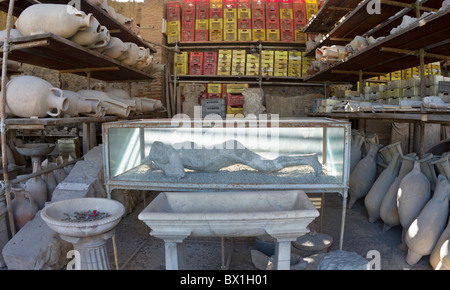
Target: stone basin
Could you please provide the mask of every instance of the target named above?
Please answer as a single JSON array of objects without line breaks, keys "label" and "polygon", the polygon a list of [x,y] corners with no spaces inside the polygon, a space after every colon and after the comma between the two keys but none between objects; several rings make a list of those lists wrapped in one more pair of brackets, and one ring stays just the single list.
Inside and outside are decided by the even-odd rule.
[{"label": "stone basin", "polygon": [[269,234],[277,240],[276,252],[276,266],[280,269],[289,269],[290,251],[290,242],[309,232],[308,225],[320,214],[302,190],[288,190],[284,191],[191,192],[162,192],[139,214],[138,218],[146,223],[151,229],[150,235],[164,239],[166,246],[166,268],[178,269],[179,244],[188,236],[232,237],[247,236],[245,237]]}]

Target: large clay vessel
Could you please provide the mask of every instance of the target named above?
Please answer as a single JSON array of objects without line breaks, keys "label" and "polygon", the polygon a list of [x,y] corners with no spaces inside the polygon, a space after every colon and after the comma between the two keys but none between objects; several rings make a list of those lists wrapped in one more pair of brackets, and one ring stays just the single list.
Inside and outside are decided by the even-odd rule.
[{"label": "large clay vessel", "polygon": [[361,159],[362,154],[361,150],[361,146],[363,145],[364,140],[364,136],[356,130],[352,130],[351,154],[350,159],[350,172],[352,172],[354,168]]},{"label": "large clay vessel", "polygon": [[25,187],[18,185],[17,186],[10,188],[14,195],[14,198],[11,203],[12,210],[15,227],[17,231],[21,229],[29,220],[32,220],[38,211],[38,206],[34,203],[33,199],[27,191],[25,191]]},{"label": "large clay vessel", "polygon": [[128,49],[130,45],[123,42],[119,38],[115,37],[110,37],[110,41],[108,42],[107,46],[103,48],[97,49],[98,50],[104,55],[114,59],[119,60],[126,58],[128,54]]},{"label": "large clay vessel", "polygon": [[447,239],[443,244],[440,249],[440,260],[437,266],[436,265],[436,270],[450,270],[450,240]]},{"label": "large clay vessel", "polygon": [[379,176],[374,183],[364,200],[366,209],[368,213],[369,217],[369,222],[373,223],[379,219],[380,219],[380,210],[381,204],[389,188],[397,176],[399,171],[400,164],[401,158],[400,153],[394,153],[391,161],[388,166]]},{"label": "large clay vessel", "polygon": [[386,231],[395,226],[399,226],[400,224],[397,205],[397,194],[400,183],[404,176],[409,173],[412,169],[414,165],[416,153],[411,153],[402,157],[400,169],[398,175],[390,186],[385,195],[380,206],[380,217],[384,223],[383,227],[383,231]]},{"label": "large clay vessel", "polygon": [[351,208],[357,200],[366,196],[375,181],[376,175],[377,166],[376,161],[377,153],[381,145],[371,142],[370,141],[368,154],[362,159],[358,163],[355,167],[353,171],[350,175],[349,182],[349,191],[350,199],[348,207]]},{"label": "large clay vessel", "polygon": [[[81,90],[77,92],[85,99],[88,100],[99,100],[102,107],[106,108],[106,115],[115,115],[125,117],[129,117],[131,110],[131,105],[136,103],[132,100],[117,100],[112,98],[107,94],[103,92],[99,91],[91,90]],[[126,102],[131,101],[132,103]]]},{"label": "large clay vessel", "polygon": [[432,250],[445,227],[449,211],[449,201],[450,185],[447,180],[443,175],[439,175],[438,182],[432,198],[429,200],[415,220],[411,224],[405,233],[404,240],[408,248],[406,260],[409,265],[414,265],[424,256],[431,254]]},{"label": "large clay vessel", "polygon": [[27,118],[32,117],[45,117],[49,115],[53,117],[59,116],[62,112],[66,111],[69,105],[69,100],[65,97],[63,92],[61,89],[54,87],[48,82],[40,78],[33,76],[18,76],[9,81],[6,87],[6,102],[9,112],[14,116]]},{"label": "large clay vessel", "polygon": [[124,42],[125,45],[128,45],[127,53],[127,57],[121,60],[122,63],[130,66],[134,66],[143,56],[141,51],[146,49],[142,47],[140,47],[134,43],[130,42]]},{"label": "large clay vessel", "polygon": [[435,165],[436,166],[439,173],[445,175],[447,179],[450,179],[450,164],[448,160],[449,156],[448,154],[443,154],[442,157],[437,160],[431,162],[431,164]]},{"label": "large clay vessel", "polygon": [[126,91],[122,89],[111,89],[106,92],[109,96],[114,96],[123,99],[131,99],[131,98],[130,94]]},{"label": "large clay vessel", "polygon": [[449,216],[446,227],[441,234],[434,247],[431,253],[429,260],[431,265],[435,270],[438,265],[440,260],[440,250],[444,242],[450,239],[450,216]]},{"label": "large clay vessel", "polygon": [[83,99],[81,95],[75,92],[67,90],[63,90],[64,96],[68,98],[69,102],[69,105],[67,109],[64,114],[65,117],[75,117],[80,115],[94,114],[100,110],[100,102],[93,102]]},{"label": "large clay vessel", "polygon": [[[27,180],[25,184],[25,188],[26,190],[33,199],[33,201],[37,204],[38,208],[38,209],[42,209],[45,205],[45,203],[47,200],[47,196],[48,188],[46,182],[40,177],[42,176],[37,176]],[[33,165],[33,172],[37,172],[37,171],[41,170],[40,164],[38,162],[34,162]]]},{"label": "large clay vessel", "polygon": [[437,177],[435,169],[433,163],[438,157],[434,157],[432,153],[427,153],[423,155],[422,159],[420,159],[422,173],[426,176],[430,183],[431,189],[433,192],[435,189],[437,181]]},{"label": "large clay vessel", "polygon": [[93,17],[91,13],[86,15],[83,11],[79,11],[74,7],[70,5],[60,4],[34,4],[22,11],[15,23],[16,28],[18,29],[23,36],[27,36],[42,33],[49,32],[65,38],[69,38],[74,35],[77,31],[86,29],[90,26]]},{"label": "large clay vessel", "polygon": [[80,45],[85,46],[89,48],[95,48],[106,47],[110,40],[110,35],[109,30],[105,27],[100,25],[97,19],[93,18],[93,20],[89,28],[79,31],[74,35],[70,39],[70,40]]},{"label": "large clay vessel", "polygon": [[415,161],[412,171],[409,173],[401,180],[397,194],[397,204],[400,223],[404,230],[408,229],[412,222],[414,221],[430,198],[431,191],[429,182],[425,175],[420,170],[420,161]]}]

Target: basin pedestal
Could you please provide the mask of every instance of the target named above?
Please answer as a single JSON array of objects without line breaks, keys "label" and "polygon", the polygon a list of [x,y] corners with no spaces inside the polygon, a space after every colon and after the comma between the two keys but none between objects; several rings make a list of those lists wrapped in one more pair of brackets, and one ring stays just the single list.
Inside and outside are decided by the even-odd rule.
[{"label": "basin pedestal", "polygon": [[60,235],[61,239],[62,239],[73,244],[75,251],[78,251],[80,260],[80,270],[111,270],[106,244],[107,240],[113,236],[115,232],[115,229],[112,230],[95,236],[83,237],[76,237],[70,236]]}]

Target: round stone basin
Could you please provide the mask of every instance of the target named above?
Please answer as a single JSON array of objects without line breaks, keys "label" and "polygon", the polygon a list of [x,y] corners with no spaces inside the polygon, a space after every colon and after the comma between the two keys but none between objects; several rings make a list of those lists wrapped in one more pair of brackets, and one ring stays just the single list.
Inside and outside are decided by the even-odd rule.
[{"label": "round stone basin", "polygon": [[[101,234],[113,229],[120,221],[124,213],[125,209],[123,205],[119,202],[114,200],[103,198],[79,198],[73,199],[59,201],[48,204],[42,209],[41,214],[42,219],[46,222],[48,226],[56,232],[63,235],[75,237],[88,237]],[[67,218],[67,214],[71,215],[75,212],[89,211],[90,210],[95,210],[101,212],[108,213],[110,216],[100,219],[91,221],[79,222],[72,222],[63,219]]]},{"label": "round stone basin", "polygon": [[17,151],[22,155],[29,156],[41,156],[46,155],[52,152],[56,145],[57,144],[41,143],[28,143],[30,144],[25,144],[16,146]]}]

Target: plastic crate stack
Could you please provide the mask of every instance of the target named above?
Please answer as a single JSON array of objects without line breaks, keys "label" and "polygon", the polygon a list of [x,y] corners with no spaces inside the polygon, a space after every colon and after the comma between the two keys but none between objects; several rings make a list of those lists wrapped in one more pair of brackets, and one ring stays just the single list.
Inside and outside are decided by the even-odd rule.
[{"label": "plastic crate stack", "polygon": [[223,7],[222,0],[210,0],[209,23],[209,40],[212,41],[222,41],[223,39]]},{"label": "plastic crate stack", "polygon": [[258,39],[259,40],[266,40],[266,27],[265,8],[264,1],[262,0],[252,0],[251,5],[251,19],[252,39],[254,40]]},{"label": "plastic crate stack", "polygon": [[232,60],[231,75],[236,76],[243,76],[245,75],[246,63],[246,51],[244,50],[233,50],[232,53]]},{"label": "plastic crate stack", "polygon": [[203,75],[216,75],[217,73],[217,62],[218,54],[217,52],[207,51],[208,52],[203,52],[204,57],[203,64]]},{"label": "plastic crate stack", "polygon": [[242,41],[248,41],[252,40],[251,27],[251,9],[250,0],[237,0],[237,32],[237,40]]},{"label": "plastic crate stack", "polygon": [[246,76],[258,76],[259,74],[259,54],[257,53],[248,53],[246,56]]},{"label": "plastic crate stack", "polygon": [[294,37],[295,41],[306,41],[307,39],[306,35],[302,30],[306,25],[307,24],[306,11],[305,0],[293,0],[293,8],[294,30]]},{"label": "plastic crate stack", "polygon": [[294,41],[294,30],[293,11],[292,0],[280,0],[279,4],[280,10],[279,8],[280,14],[280,37],[281,41],[287,41],[289,42]]},{"label": "plastic crate stack", "polygon": [[261,53],[261,75],[264,76],[273,76],[274,70],[274,51],[268,50],[262,50]]},{"label": "plastic crate stack", "polygon": [[288,51],[275,51],[274,58],[275,56],[274,69],[274,76],[288,76]]},{"label": "plastic crate stack", "polygon": [[225,41],[236,41],[237,39],[237,7],[236,0],[224,0],[223,7],[224,26],[223,39]]},{"label": "plastic crate stack", "polygon": [[305,10],[307,22],[311,17],[311,16],[317,13],[318,11],[318,3],[315,1],[317,0],[305,0]]},{"label": "plastic crate stack", "polygon": [[243,91],[249,87],[249,85],[247,84],[227,84],[226,87],[226,109],[227,117],[240,117],[236,115],[242,114],[241,115],[243,116],[243,114],[244,96],[242,94]]},{"label": "plastic crate stack", "polygon": [[189,57],[188,52],[182,52],[178,54],[176,53],[175,52],[174,59],[174,71],[176,71],[176,74],[179,75],[187,75],[189,71]]},{"label": "plastic crate stack", "polygon": [[288,56],[288,76],[291,77],[301,77],[302,75],[302,52],[298,51],[289,51]]},{"label": "plastic crate stack", "polygon": [[182,14],[181,31],[181,41],[187,42],[196,40],[195,39],[195,16],[196,12],[195,7],[195,0],[190,1],[184,0],[183,3],[182,11],[181,16]]},{"label": "plastic crate stack", "polygon": [[265,4],[266,20],[266,39],[269,41],[279,41],[280,39],[280,24],[279,5],[278,0],[266,0]]},{"label": "plastic crate stack", "polygon": [[190,52],[189,55],[189,75],[203,75],[203,52]]},{"label": "plastic crate stack", "polygon": [[232,57],[232,50],[219,50],[218,55],[217,71],[217,75],[231,75]]},{"label": "plastic crate stack", "polygon": [[181,40],[181,13],[180,2],[176,1],[172,2],[168,2],[167,5],[167,11],[166,9],[167,15],[166,14],[167,23],[167,42],[169,43],[173,43],[177,42]]},{"label": "plastic crate stack", "polygon": [[209,0],[196,0],[195,9],[195,41],[208,41],[209,39]]}]

